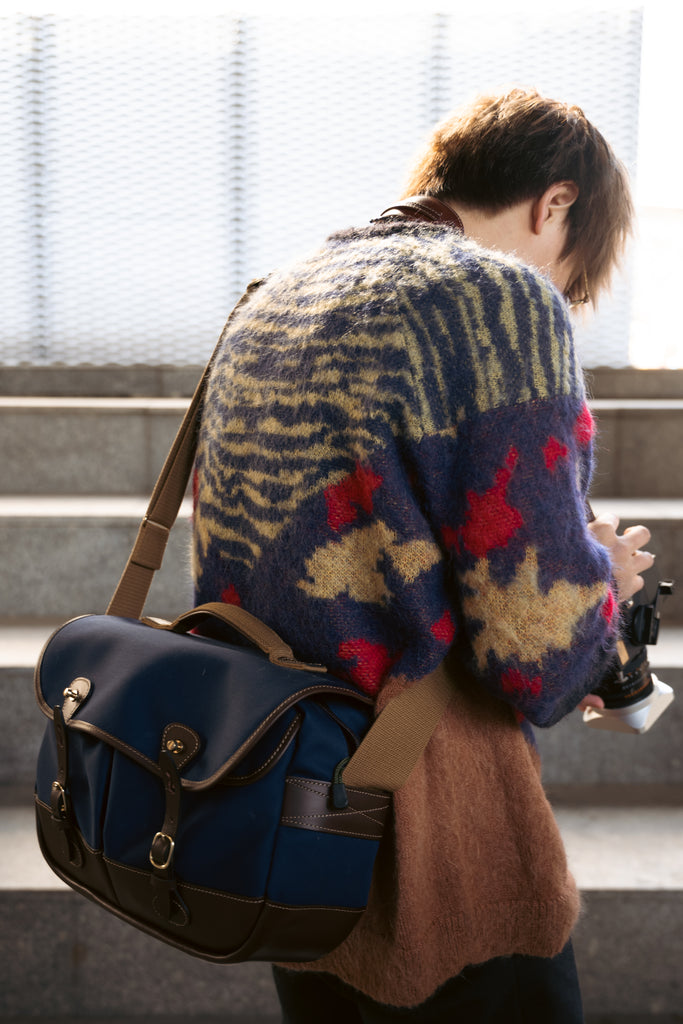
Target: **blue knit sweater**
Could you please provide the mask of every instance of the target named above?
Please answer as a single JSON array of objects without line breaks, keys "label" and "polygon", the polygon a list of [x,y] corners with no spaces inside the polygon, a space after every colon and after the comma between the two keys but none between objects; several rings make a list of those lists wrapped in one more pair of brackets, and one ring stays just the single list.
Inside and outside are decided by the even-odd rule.
[{"label": "blue knit sweater", "polygon": [[601,677],[614,653],[615,607],[608,555],[586,530],[585,498],[591,473],[593,428],[565,304],[549,280],[510,257],[480,249],[447,226],[392,220],[336,234],[315,254],[271,276],[227,325],[206,396],[195,474],[194,563],[197,603],[219,600],[241,604],[281,634],[302,659],[320,663],[374,695],[391,674],[417,678],[436,667],[448,650],[492,692],[513,706],[521,724],[551,725],[576,706]]}]

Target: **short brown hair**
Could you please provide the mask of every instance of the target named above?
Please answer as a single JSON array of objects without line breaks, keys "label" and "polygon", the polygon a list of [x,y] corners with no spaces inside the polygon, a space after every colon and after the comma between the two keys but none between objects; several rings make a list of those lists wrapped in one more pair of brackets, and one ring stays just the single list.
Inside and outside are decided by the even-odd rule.
[{"label": "short brown hair", "polygon": [[571,180],[579,187],[578,197],[568,211],[569,232],[563,258],[572,256],[578,271],[568,290],[568,296],[577,298],[583,287],[584,266],[593,297],[605,288],[621,256],[632,225],[633,208],[627,171],[598,130],[590,123],[579,107],[542,97],[537,91],[517,88],[500,95],[480,95],[437,126],[411,174],[404,194],[425,194],[496,212],[522,201],[540,197],[552,184]]}]

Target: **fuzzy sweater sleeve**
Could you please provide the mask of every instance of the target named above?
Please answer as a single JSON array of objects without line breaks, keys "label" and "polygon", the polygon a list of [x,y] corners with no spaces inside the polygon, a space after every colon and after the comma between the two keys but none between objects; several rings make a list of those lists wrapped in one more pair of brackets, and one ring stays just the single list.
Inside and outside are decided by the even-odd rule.
[{"label": "fuzzy sweater sleeve", "polygon": [[[565,305],[554,288],[539,275],[511,263],[479,260],[476,276],[464,274],[451,291],[447,286],[434,289],[432,321],[442,326],[438,360],[414,362],[416,388],[439,392],[433,375],[440,374],[445,406],[453,412],[440,423],[438,446],[428,437],[418,446],[414,469],[430,529],[447,554],[446,600],[453,623],[457,655],[489,691],[512,705],[520,716],[539,726],[550,726],[574,708],[603,675],[614,655],[616,607],[608,555],[587,530],[586,499],[592,469],[594,424],[587,404]],[[406,323],[411,320],[410,295],[400,295]]]}]

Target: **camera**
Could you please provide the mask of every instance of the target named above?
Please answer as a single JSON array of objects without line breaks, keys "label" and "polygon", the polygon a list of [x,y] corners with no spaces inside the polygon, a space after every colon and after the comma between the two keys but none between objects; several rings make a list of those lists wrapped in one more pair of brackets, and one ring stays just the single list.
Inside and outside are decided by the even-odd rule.
[{"label": "camera", "polygon": [[604,699],[605,708],[589,708],[584,711],[583,721],[590,727],[614,731],[641,734],[649,730],[673,700],[673,689],[658,679],[651,670],[647,655],[647,646],[656,644],[659,636],[660,618],[660,599],[673,594],[674,584],[670,579],[658,583],[654,599],[649,602],[643,589],[622,606],[622,635],[617,644],[617,661],[594,692]]}]

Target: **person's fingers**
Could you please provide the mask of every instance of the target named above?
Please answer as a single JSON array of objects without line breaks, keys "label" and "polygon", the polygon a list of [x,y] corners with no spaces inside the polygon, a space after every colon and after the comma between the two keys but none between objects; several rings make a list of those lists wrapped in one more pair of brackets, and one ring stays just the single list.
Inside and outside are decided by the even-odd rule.
[{"label": "person's fingers", "polygon": [[620,603],[628,600],[644,587],[645,582],[642,576],[630,573],[619,567],[614,567],[614,575],[617,585],[617,598]]},{"label": "person's fingers", "polygon": [[639,574],[646,571],[651,568],[655,561],[655,555],[648,551],[636,550],[631,557],[631,568],[632,572]]},{"label": "person's fingers", "polygon": [[585,710],[590,707],[598,708],[599,709],[605,706],[603,698],[597,695],[597,694],[587,694],[578,706],[578,710]]},{"label": "person's fingers", "polygon": [[623,538],[632,548],[635,551],[647,545],[651,539],[651,534],[648,528],[642,525],[638,525],[624,529]]},{"label": "person's fingers", "polygon": [[618,517],[604,513],[589,524],[589,528],[598,541],[607,547],[611,547],[615,543],[616,537],[616,531],[619,524]]},{"label": "person's fingers", "polygon": [[609,512],[602,512],[589,524],[593,527],[598,526],[611,526],[615,531],[619,524],[619,518],[615,513]]}]

